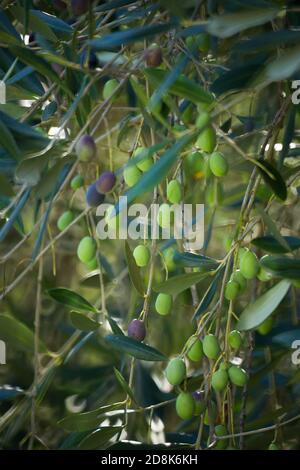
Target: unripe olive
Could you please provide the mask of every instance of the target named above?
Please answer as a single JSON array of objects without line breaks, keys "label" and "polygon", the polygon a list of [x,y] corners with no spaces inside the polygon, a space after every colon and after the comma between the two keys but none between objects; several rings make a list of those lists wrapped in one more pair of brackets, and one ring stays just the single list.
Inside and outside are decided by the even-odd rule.
[{"label": "unripe olive", "polygon": [[172,222],[172,212],[171,212],[169,204],[165,203],[164,203],[160,205],[157,216],[157,223],[158,223],[160,227],[165,228],[165,229],[170,227]]},{"label": "unripe olive", "polygon": [[202,131],[201,132],[196,142],[196,146],[202,150],[208,153],[212,153],[214,151],[216,144],[216,135],[215,131],[213,127],[209,125]]},{"label": "unripe olive", "polygon": [[211,383],[212,386],[215,391],[219,392],[223,391],[226,387],[228,383],[228,376],[227,371],[220,369],[215,372],[214,372],[212,376]]},{"label": "unripe olive", "polygon": [[186,368],[185,363],[182,358],[178,357],[170,360],[167,367],[165,372],[168,382],[172,385],[178,385],[182,383],[186,376]]},{"label": "unripe olive", "polygon": [[247,282],[246,280],[239,269],[232,274],[231,279],[239,284],[240,292],[246,291],[245,290],[247,286]]},{"label": "unripe olive", "polygon": [[79,16],[82,15],[88,11],[90,0],[71,0],[71,8],[72,12],[75,16]]},{"label": "unripe olive", "polygon": [[76,144],[75,149],[77,157],[82,161],[87,161],[92,159],[96,157],[97,150],[95,142],[92,136],[86,134],[81,137],[80,138]]},{"label": "unripe olive", "polygon": [[204,53],[206,53],[209,51],[210,45],[210,37],[207,33],[203,32],[198,35],[197,38],[199,50]]},{"label": "unripe olive", "polygon": [[[146,155],[137,162],[136,165],[140,171],[145,172],[149,170],[152,166],[153,164],[153,160],[152,156],[146,153]],[[142,152],[144,153],[146,152],[146,148],[144,147],[138,147],[135,151],[133,155],[134,158],[139,156]]]},{"label": "unripe olive", "polygon": [[178,204],[181,202],[182,198],[182,190],[179,181],[175,180],[171,180],[168,184],[167,189],[167,197],[170,203],[174,204]]},{"label": "unripe olive", "polygon": [[197,362],[201,360],[203,356],[203,347],[202,342],[197,336],[193,336],[191,337],[190,337],[187,343],[187,357],[192,361]]},{"label": "unripe olive", "polygon": [[164,293],[159,293],[156,299],[155,306],[156,312],[164,316],[169,314],[172,308],[173,300],[171,295]]},{"label": "unripe olive", "polygon": [[280,450],[279,446],[275,443],[273,442],[268,446],[268,450]]},{"label": "unripe olive", "polygon": [[126,184],[130,187],[134,186],[139,180],[142,174],[141,172],[136,165],[133,164],[128,166],[124,169],[124,179]]},{"label": "unripe olive", "polygon": [[194,152],[187,155],[187,156],[184,160],[184,168],[186,173],[191,176],[195,179],[199,179],[203,177],[204,175],[205,160],[204,155],[200,152]]},{"label": "unripe olive", "polygon": [[229,334],[228,339],[229,345],[234,349],[238,350],[241,346],[242,342],[242,338],[241,333],[237,330],[232,330]]},{"label": "unripe olive", "polygon": [[222,177],[225,176],[228,172],[228,164],[224,156],[221,152],[213,152],[209,158],[209,162],[210,168],[213,174],[218,177]]},{"label": "unripe olive", "polygon": [[74,220],[74,216],[72,212],[73,211],[67,210],[69,211],[64,212],[59,218],[57,222],[57,226],[60,231],[62,231]]},{"label": "unripe olive", "polygon": [[118,80],[114,79],[109,79],[105,84],[103,88],[103,93],[102,93],[104,101],[110,98],[111,98],[119,84]]},{"label": "unripe olive", "polygon": [[[215,435],[218,437],[220,437],[228,435],[228,433],[227,428],[223,425],[216,425],[214,431]],[[213,448],[219,450],[224,450],[227,448],[228,442],[226,439],[221,439],[223,440],[218,440],[216,446]]]},{"label": "unripe olive", "polygon": [[204,419],[204,424],[209,425],[210,425],[210,419],[213,423],[216,421],[218,414],[217,406],[215,402],[211,400],[210,405],[210,414],[209,411],[209,407],[207,407],[205,412]]},{"label": "unripe olive", "polygon": [[217,359],[220,353],[220,347],[219,342],[216,336],[212,334],[211,334],[204,336],[203,345],[203,351],[206,356],[210,359]]},{"label": "unripe olive", "polygon": [[206,112],[202,112],[198,117],[195,124],[196,128],[200,129],[204,129],[210,122],[210,115]]},{"label": "unripe olive", "polygon": [[94,238],[90,237],[91,236],[87,236],[83,238],[82,238],[77,248],[77,253],[78,257],[82,262],[87,263],[93,259],[95,257],[97,248]]},{"label": "unripe olive", "polygon": [[142,342],[145,338],[146,334],[146,330],[145,325],[143,321],[138,319],[134,319],[129,323],[128,328],[128,336],[136,340],[137,341]]},{"label": "unripe olive", "polygon": [[161,65],[163,58],[162,54],[162,50],[158,45],[154,44],[153,44],[145,51],[145,55],[144,56],[146,63],[148,67],[157,67]]},{"label": "unripe olive", "polygon": [[197,416],[201,415],[204,412],[206,408],[206,406],[204,398],[204,392],[196,391],[192,393],[192,394],[195,404],[194,415]]},{"label": "unripe olive", "polygon": [[235,385],[241,387],[242,387],[246,384],[248,379],[247,374],[245,370],[235,365],[233,365],[229,368],[228,373],[229,377],[231,382]]},{"label": "unripe olive", "polygon": [[258,326],[257,331],[262,335],[266,335],[272,330],[274,323],[274,318],[271,316],[270,316],[267,318]]},{"label": "unripe olive", "polygon": [[94,257],[91,261],[87,262],[86,265],[90,270],[94,270],[98,268],[98,262],[96,257]]},{"label": "unripe olive", "polygon": [[239,285],[236,281],[232,280],[231,280],[226,284],[225,293],[225,298],[230,301],[235,299],[238,295],[240,290],[240,286]]},{"label": "unripe olive", "polygon": [[86,200],[87,204],[91,207],[96,207],[103,203],[103,202],[105,198],[104,194],[100,194],[97,190],[96,187],[96,183],[94,183],[88,187],[86,193]]},{"label": "unripe olive", "polygon": [[168,247],[163,251],[163,255],[164,261],[168,270],[168,271],[172,272],[173,271],[176,269],[176,265],[174,261],[174,257],[175,249],[174,247]]},{"label": "unripe olive", "polygon": [[84,177],[83,179],[82,175],[78,174],[79,175],[74,176],[71,181],[70,185],[73,190],[76,190],[83,186],[84,182]]},{"label": "unripe olive", "polygon": [[258,279],[262,282],[266,282],[273,278],[272,274],[267,271],[261,267],[260,267],[259,271],[257,275],[257,279]]},{"label": "unripe olive", "polygon": [[189,419],[193,417],[195,408],[195,403],[193,398],[191,394],[187,392],[181,392],[178,396],[176,400],[176,411],[178,416],[182,419]]},{"label": "unripe olive", "polygon": [[95,184],[98,192],[104,194],[112,190],[116,182],[116,177],[114,173],[112,172],[106,171],[102,173],[98,179]]},{"label": "unripe olive", "polygon": [[244,247],[240,247],[238,250],[238,254],[237,258],[239,265],[243,256],[248,250]]},{"label": "unripe olive", "polygon": [[150,258],[150,252],[148,247],[144,245],[139,245],[134,249],[133,254],[134,258],[137,265],[137,266],[142,267],[144,267],[148,265]]},{"label": "unripe olive", "polygon": [[252,252],[251,251],[247,251],[242,255],[240,263],[240,270],[243,276],[247,279],[253,279],[257,275],[260,268],[259,262],[256,255]]}]

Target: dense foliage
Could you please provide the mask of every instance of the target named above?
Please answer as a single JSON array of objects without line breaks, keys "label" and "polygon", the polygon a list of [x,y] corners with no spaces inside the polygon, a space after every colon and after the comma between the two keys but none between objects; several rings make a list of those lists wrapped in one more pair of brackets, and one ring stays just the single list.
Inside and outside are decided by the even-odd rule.
[{"label": "dense foliage", "polygon": [[[7,362],[0,365],[0,446],[5,449],[105,449],[181,447],[223,449],[295,449],[300,447],[300,373],[292,343],[300,337],[299,319],[300,243],[299,202],[300,174],[299,106],[292,97],[299,74],[300,9],[297,1],[263,0],[186,0],[111,0],[3,1],[0,12],[0,67],[1,91],[0,120],[1,285],[0,338]],[[168,204],[205,204],[205,235],[202,250],[188,250],[185,239],[155,240],[145,236],[145,240],[98,239],[96,206],[104,202],[114,204],[118,214],[105,213],[106,224],[119,224],[122,211],[119,196],[127,196],[128,203],[161,204],[157,219],[162,228],[173,223]]]}]

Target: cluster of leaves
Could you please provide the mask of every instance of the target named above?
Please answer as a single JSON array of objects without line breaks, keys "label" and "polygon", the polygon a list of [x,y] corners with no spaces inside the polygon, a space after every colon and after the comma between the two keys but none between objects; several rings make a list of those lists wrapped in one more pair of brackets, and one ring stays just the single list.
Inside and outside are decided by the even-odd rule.
[{"label": "cluster of leaves", "polygon": [[[291,81],[298,79],[300,15],[295,1],[270,0],[182,2],[125,0],[37,2],[2,2],[0,13],[0,77],[5,86],[6,102],[0,105],[1,298],[0,337],[7,344],[7,365],[0,365],[0,378],[6,385],[0,387],[0,440],[2,448],[38,448],[87,449],[157,447],[152,442],[166,442],[175,447],[267,448],[269,444],[287,449],[299,447],[299,371],[291,362],[291,344],[299,335],[299,231],[299,164],[298,107],[291,101]],[[205,238],[202,252],[191,253],[177,240],[144,242],[149,249],[147,262],[137,262],[132,241],[96,239],[96,211],[86,203],[86,190],[105,169],[115,173],[118,182],[106,196],[119,212],[118,196],[127,195],[127,202],[170,202],[169,181],[179,182],[180,202],[205,203]],[[212,378],[220,364],[242,366],[250,380],[239,388],[233,379],[221,392],[212,388]],[[201,339],[214,332],[220,346],[215,357],[208,354],[197,362],[191,361],[185,343],[194,334]],[[204,405],[202,412],[179,421],[174,407],[177,394],[203,393]],[[180,355],[188,366],[186,375],[173,388],[164,380],[167,361],[173,355]],[[78,262],[75,252],[83,237],[95,238],[95,266]],[[97,143],[97,155],[86,162],[79,158],[76,146],[85,133]],[[146,325],[146,339],[140,342],[124,333],[132,318],[138,318]],[[248,289],[240,289],[235,280],[238,267],[248,280]],[[233,328],[241,332],[242,343],[235,348],[228,338]],[[57,221],[64,211],[72,211],[68,224],[57,229]],[[245,264],[245,254],[255,253],[253,275]],[[167,308],[156,299],[163,294],[173,297]],[[155,436],[155,420],[163,423],[164,435]],[[140,165],[144,158],[152,160],[146,170]],[[79,174],[83,184],[76,185],[73,178]]]}]

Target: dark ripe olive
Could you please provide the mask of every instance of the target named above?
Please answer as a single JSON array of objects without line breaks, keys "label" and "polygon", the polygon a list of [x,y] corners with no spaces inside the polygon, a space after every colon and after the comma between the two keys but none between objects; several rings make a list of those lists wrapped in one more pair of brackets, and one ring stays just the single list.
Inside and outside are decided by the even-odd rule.
[{"label": "dark ripe olive", "polygon": [[94,182],[93,184],[89,186],[86,192],[86,200],[87,204],[91,207],[96,207],[101,204],[104,200],[105,199],[105,195],[98,192],[96,188],[96,184]]},{"label": "dark ripe olive", "polygon": [[145,338],[146,334],[146,330],[145,325],[143,321],[138,319],[134,319],[129,323],[128,328],[128,336],[136,340],[137,341],[142,342]]},{"label": "dark ripe olive", "polygon": [[104,194],[112,190],[116,182],[116,177],[114,173],[113,172],[105,171],[100,176],[96,182],[96,188],[98,192]]}]

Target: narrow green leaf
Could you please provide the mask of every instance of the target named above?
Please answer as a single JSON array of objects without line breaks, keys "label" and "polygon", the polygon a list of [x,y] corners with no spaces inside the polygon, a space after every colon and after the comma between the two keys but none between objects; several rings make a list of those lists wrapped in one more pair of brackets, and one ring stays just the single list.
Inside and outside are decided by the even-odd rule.
[{"label": "narrow green leaf", "polygon": [[271,188],[275,195],[279,197],[281,200],[285,200],[287,197],[287,190],[286,185],[281,175],[277,169],[273,167],[270,163],[261,158],[257,160],[250,160],[257,165],[258,170],[261,174],[266,184]]},{"label": "narrow green leaf", "polygon": [[249,28],[263,24],[272,20],[276,17],[279,11],[278,9],[270,8],[250,8],[252,9],[242,11],[237,13],[229,13],[218,16],[214,16],[207,22],[207,31],[214,36],[221,38],[226,38],[234,35]]},{"label": "narrow green leaf", "polygon": [[212,271],[216,269],[220,264],[214,259],[209,257],[188,252],[180,253],[182,252],[174,251],[173,259],[176,265],[186,267],[196,267],[200,268],[202,272]]},{"label": "narrow green leaf", "polygon": [[111,439],[123,429],[121,426],[114,426],[112,427],[104,427],[94,432],[87,437],[80,443],[79,448],[82,450],[93,450],[97,449],[102,450],[106,449],[109,445]]},{"label": "narrow green leaf", "polygon": [[118,323],[112,318],[111,317],[107,317],[107,319],[110,325],[110,327],[112,331],[115,335],[124,335],[124,334],[123,330],[119,327]]},{"label": "narrow green leaf", "polygon": [[218,288],[219,283],[221,276],[223,273],[223,269],[216,274],[216,275],[206,292],[199,304],[194,314],[193,319],[197,319],[203,313],[207,310],[211,303],[215,295]]},{"label": "narrow green leaf", "polygon": [[288,236],[284,236],[283,238],[286,243],[285,247],[275,239],[277,238],[270,236],[265,236],[263,237],[259,237],[250,241],[253,245],[269,253],[276,254],[282,254],[299,249],[300,247],[300,238]]},{"label": "narrow green leaf", "polygon": [[296,280],[300,279],[300,259],[295,259],[285,256],[275,256],[265,255],[260,261],[261,266],[266,270],[271,272],[277,276],[282,277],[287,279]]},{"label": "narrow green leaf", "polygon": [[[184,75],[180,75],[170,87],[169,90],[170,93],[193,102],[196,103],[205,103],[209,104],[213,102],[213,95],[205,90],[199,85],[195,82]],[[148,68],[143,71],[148,79],[156,86],[160,86],[166,79],[168,75],[167,71],[160,69],[152,68]]]},{"label": "narrow green leaf", "polygon": [[160,292],[173,295],[177,295],[185,290],[198,283],[212,274],[211,272],[207,273],[201,273],[198,272],[194,273],[188,273],[179,275],[172,277],[165,281],[153,287],[156,292]]},{"label": "narrow green leaf", "polygon": [[71,290],[64,288],[53,288],[48,290],[48,294],[55,300],[60,303],[67,306],[76,311],[89,312],[97,313],[97,309],[91,304],[83,297],[77,293]]},{"label": "narrow green leaf", "polygon": [[4,122],[0,120],[0,145],[7,150],[7,151],[14,159],[19,160],[21,157],[21,153],[19,148],[15,140],[13,135],[9,129],[5,124]]},{"label": "narrow green leaf", "polygon": [[125,255],[128,268],[129,275],[132,283],[138,293],[142,296],[144,296],[145,290],[143,282],[140,273],[140,271],[134,259],[129,245],[127,241],[125,241]]},{"label": "narrow green leaf", "polygon": [[260,325],[260,324],[272,314],[281,302],[287,293],[290,287],[290,282],[283,280],[270,289],[260,297],[253,302],[248,305],[241,315],[239,321],[237,325],[237,329],[242,331],[247,330],[253,329]]},{"label": "narrow green leaf", "polygon": [[90,318],[85,314],[81,312],[71,312],[70,315],[70,320],[74,327],[80,330],[85,331],[94,331],[98,329],[101,324],[94,320]]},{"label": "narrow green leaf", "polygon": [[117,380],[125,392],[131,399],[132,401],[136,403],[136,399],[135,398],[132,390],[129,386],[125,379],[121,373],[118,369],[114,367],[114,372]]},{"label": "narrow green leaf", "polygon": [[133,339],[126,336],[114,335],[109,335],[105,337],[105,341],[113,348],[120,352],[128,354],[138,359],[148,361],[164,361],[168,359],[165,356],[157,350],[145,344],[139,342]]},{"label": "narrow green leaf", "polygon": [[121,403],[116,403],[104,406],[103,406],[91,411],[87,412],[73,414],[66,417],[59,421],[58,425],[64,429],[70,432],[82,432],[90,430],[95,429],[101,424],[101,420],[105,419],[105,413],[118,409],[123,406]]},{"label": "narrow green leaf", "polygon": [[257,209],[258,212],[261,216],[265,225],[267,226],[270,232],[281,246],[285,251],[285,252],[289,252],[290,251],[290,247],[286,239],[281,234],[278,228],[278,227],[271,217],[262,207],[258,206]]},{"label": "narrow green leaf", "polygon": [[[1,339],[9,344],[13,345],[14,348],[18,350],[33,352],[34,350],[34,333],[24,324],[18,320],[11,316],[7,314],[0,314],[0,333]],[[40,341],[39,345],[40,351],[46,353],[47,349],[45,345]]]}]

